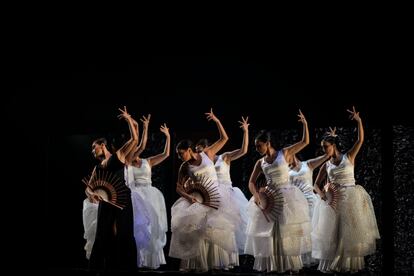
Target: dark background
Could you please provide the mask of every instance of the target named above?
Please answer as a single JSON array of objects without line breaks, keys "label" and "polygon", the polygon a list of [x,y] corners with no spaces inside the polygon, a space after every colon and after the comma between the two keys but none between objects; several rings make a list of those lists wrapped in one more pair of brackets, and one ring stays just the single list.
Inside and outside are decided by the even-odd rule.
[{"label": "dark background", "polygon": [[[27,227],[36,229],[36,235],[22,238],[37,241],[30,251],[30,256],[43,256],[37,265],[57,269],[86,268],[83,248],[82,203],[84,196],[84,187],[80,180],[89,173],[94,164],[90,151],[90,144],[95,137],[105,136],[118,140],[127,130],[126,124],[116,118],[118,108],[125,105],[135,118],[151,113],[149,146],[142,156],[146,157],[161,151],[164,141],[158,126],[166,121],[172,136],[172,149],[170,158],[153,170],[153,183],[164,193],[168,210],[176,198],[175,187],[176,172],[180,163],[174,151],[176,142],[187,137],[195,139],[207,137],[213,140],[218,137],[215,125],[204,118],[211,106],[229,133],[230,140],[223,150],[231,150],[240,146],[241,132],[237,122],[242,114],[250,117],[251,143],[256,132],[264,128],[276,130],[284,146],[298,139],[301,129],[296,117],[299,107],[308,119],[312,144],[303,152],[305,157],[313,157],[317,153],[320,136],[329,125],[341,127],[343,136],[352,144],[356,136],[355,123],[349,120],[346,110],[354,105],[361,115],[368,135],[356,165],[357,178],[372,196],[382,237],[376,254],[367,263],[371,271],[389,273],[412,272],[414,238],[409,229],[413,224],[413,148],[412,105],[404,94],[412,90],[407,80],[408,72],[394,63],[394,58],[399,59],[399,54],[379,56],[382,48],[362,45],[338,49],[327,47],[315,49],[297,47],[289,51],[260,49],[249,52],[229,49],[221,54],[201,52],[195,55],[183,55],[152,51],[128,56],[120,50],[117,55],[91,54],[67,51],[45,60],[39,55],[20,68],[24,77],[9,96],[6,107],[12,131],[23,134],[15,138],[18,147],[33,145],[26,157],[37,166],[33,174],[38,184],[27,187],[28,202],[40,193],[39,200],[29,205],[42,216],[28,217]],[[232,169],[233,182],[250,196],[246,188],[248,177],[258,156],[251,146],[246,157],[234,162]],[[167,258],[168,266],[163,269],[175,270],[177,262]],[[32,171],[28,168],[26,173],[31,175]]]}]

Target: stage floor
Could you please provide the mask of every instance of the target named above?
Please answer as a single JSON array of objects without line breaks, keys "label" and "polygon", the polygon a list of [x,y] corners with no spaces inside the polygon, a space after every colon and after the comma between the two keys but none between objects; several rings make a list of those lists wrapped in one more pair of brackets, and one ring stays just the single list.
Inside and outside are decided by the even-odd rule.
[{"label": "stage floor", "polygon": [[82,275],[86,276],[93,275],[125,275],[143,275],[147,276],[154,275],[193,275],[191,274],[200,275],[223,275],[234,276],[238,275],[242,276],[246,276],[253,275],[251,276],[274,275],[299,275],[303,276],[338,275],[355,275],[362,276],[381,275],[381,274],[369,272],[370,271],[363,271],[356,273],[351,274],[349,273],[335,273],[329,274],[320,272],[313,268],[306,268],[297,273],[292,273],[288,272],[284,273],[266,272],[244,271],[240,271],[236,269],[228,271],[215,270],[206,272],[184,272],[169,270],[145,270],[141,269],[134,272],[124,272],[120,271],[112,272],[103,272],[89,271],[86,269],[48,269],[46,275],[57,275],[61,276],[68,275]]}]

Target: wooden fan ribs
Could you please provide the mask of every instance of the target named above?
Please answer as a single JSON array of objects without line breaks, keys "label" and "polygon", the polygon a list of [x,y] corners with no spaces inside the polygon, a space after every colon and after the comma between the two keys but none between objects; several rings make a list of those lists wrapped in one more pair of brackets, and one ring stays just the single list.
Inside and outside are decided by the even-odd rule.
[{"label": "wooden fan ribs", "polygon": [[303,193],[306,195],[306,194],[313,193],[313,191],[312,187],[308,185],[303,181],[299,180],[301,179],[297,179],[293,181],[293,185],[294,185],[299,188],[302,192]]},{"label": "wooden fan ribs", "polygon": [[324,188],[325,188],[326,193],[328,193],[332,196],[331,197],[328,203],[334,210],[337,210],[337,205],[341,196],[341,193],[338,186],[332,183],[327,183]]},{"label": "wooden fan ribs", "polygon": [[[266,204],[264,207],[260,206],[259,207],[262,211],[265,217],[268,222],[273,221],[277,221],[279,216],[282,214],[285,202],[285,200],[281,191],[268,185],[268,181],[262,179],[262,180],[256,182],[256,186],[259,190],[263,190],[258,193],[263,195],[265,199]],[[264,186],[264,190],[259,188],[263,188]]]},{"label": "wooden fan ribs", "polygon": [[126,206],[127,202],[129,196],[128,189],[123,183],[119,176],[107,171],[99,171],[92,176],[85,177],[82,182],[90,188],[94,192],[100,194],[104,193],[103,197],[104,201],[118,208],[122,209]]},{"label": "wooden fan ribs", "polygon": [[218,209],[220,201],[220,196],[218,192],[218,188],[213,184],[215,183],[205,176],[195,176],[193,180],[189,181],[184,188],[186,193],[190,194],[193,193],[199,193],[202,197],[203,202],[200,203],[215,209]]}]

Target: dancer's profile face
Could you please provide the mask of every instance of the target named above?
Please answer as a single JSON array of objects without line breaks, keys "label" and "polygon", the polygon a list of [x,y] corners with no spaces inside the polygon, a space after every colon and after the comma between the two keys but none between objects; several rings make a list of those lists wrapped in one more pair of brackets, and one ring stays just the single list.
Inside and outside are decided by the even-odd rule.
[{"label": "dancer's profile face", "polygon": [[331,143],[326,141],[322,141],[321,144],[322,147],[325,154],[329,155],[327,156],[332,156],[334,154],[335,150],[335,145]]},{"label": "dancer's profile face", "polygon": [[178,149],[177,152],[178,155],[181,160],[185,162],[191,159],[190,149]]},{"label": "dancer's profile face", "polygon": [[263,142],[256,139],[255,142],[255,146],[256,150],[260,155],[264,155],[266,153],[268,145],[268,142]]},{"label": "dancer's profile face", "polygon": [[104,156],[104,149],[103,151],[104,144],[98,145],[100,144],[93,143],[92,146],[92,152],[93,156],[97,159],[102,159]]}]

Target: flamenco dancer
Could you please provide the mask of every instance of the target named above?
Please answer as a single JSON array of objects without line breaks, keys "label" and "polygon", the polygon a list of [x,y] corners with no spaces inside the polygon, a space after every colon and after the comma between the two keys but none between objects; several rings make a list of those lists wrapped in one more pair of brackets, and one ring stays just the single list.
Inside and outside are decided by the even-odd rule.
[{"label": "flamenco dancer", "polygon": [[[108,150],[108,146],[105,138],[96,139],[92,144],[92,151],[94,155],[100,162],[95,168],[90,179],[86,192],[88,196],[92,201],[99,202],[98,211],[96,233],[89,260],[89,268],[92,270],[104,271],[125,270],[132,271],[136,269],[136,248],[133,230],[133,214],[130,193],[130,189],[126,186],[124,178],[124,170],[125,158],[137,145],[137,137],[133,136],[118,150],[113,154]],[[117,183],[119,198],[123,200],[123,204],[122,209],[114,205],[115,203],[108,200],[91,188],[94,180],[98,175],[111,175],[110,180]],[[124,109],[118,109],[122,112],[118,117],[126,121],[132,134],[133,121],[125,106]]]},{"label": "flamenco dancer", "polygon": [[[180,271],[207,271],[212,269],[221,270],[227,270],[239,265],[238,252],[235,235],[235,228],[240,222],[239,211],[229,195],[228,189],[223,186],[219,185],[216,171],[214,167],[214,157],[227,141],[228,137],[220,121],[212,111],[206,113],[208,120],[213,120],[217,125],[220,135],[220,139],[210,146],[206,148],[204,152],[197,153],[191,141],[187,140],[180,141],[176,147],[176,151],[183,163],[180,168],[177,186],[177,191],[181,196],[174,204],[171,209],[171,229],[172,233],[169,256],[180,259]],[[207,180],[212,201],[207,202],[185,188],[190,181],[202,181]],[[214,198],[220,200],[215,203]]]},{"label": "flamenco dancer", "polygon": [[[166,233],[168,230],[167,217],[164,197],[160,190],[152,186],[152,167],[157,165],[164,161],[170,154],[170,135],[168,127],[165,124],[160,127],[160,131],[166,136],[164,151],[157,155],[145,158],[142,158],[138,155],[145,149],[147,138],[150,115],[141,119],[143,126],[143,133],[140,144],[127,158],[129,165],[125,167],[126,181],[131,190],[132,196],[132,202],[134,209],[134,232],[137,245],[138,254],[138,267],[143,267],[152,269],[156,269],[166,263],[163,249],[166,244]],[[135,122],[134,127],[136,133],[138,130],[138,126]]]},{"label": "flamenco dancer", "polygon": [[[289,169],[288,164],[292,162],[293,157],[309,143],[309,135],[307,123],[304,115],[299,111],[299,120],[303,125],[303,133],[302,140],[290,146],[278,150],[274,148],[270,132],[263,131],[258,134],[255,140],[256,151],[264,157],[257,161],[249,179],[249,189],[253,196],[250,200],[248,210],[249,220],[247,228],[247,237],[245,253],[255,256],[254,269],[259,271],[276,272],[280,273],[286,271],[297,272],[303,267],[301,255],[311,251],[311,225],[309,216],[308,203],[303,193],[295,186],[289,183]],[[268,218],[260,206],[264,206],[262,194],[256,187],[256,180],[263,173],[267,181],[267,188],[276,191],[283,203],[279,206],[280,212],[273,220]]]},{"label": "flamenco dancer", "polygon": [[[230,195],[236,203],[239,210],[239,214],[242,222],[237,226],[236,233],[236,240],[239,252],[239,254],[244,254],[244,250],[246,238],[246,230],[248,217],[247,216],[247,210],[248,200],[239,188],[233,186],[230,174],[230,168],[231,162],[245,155],[248,151],[249,137],[249,133],[248,129],[249,125],[248,121],[248,117],[242,117],[241,122],[239,120],[240,126],[243,130],[243,140],[241,148],[220,154],[215,156],[214,161],[219,184],[225,186],[229,191]],[[204,151],[209,145],[207,139],[202,139],[197,143],[196,148],[197,152]]]},{"label": "flamenco dancer", "polygon": [[[309,212],[310,219],[312,220],[314,208],[318,200],[318,196],[314,193],[313,188],[313,173],[314,169],[322,165],[330,157],[326,154],[324,154],[315,158],[303,161],[301,161],[295,154],[293,157],[292,162],[289,166],[289,180],[291,184],[297,186],[303,193],[308,202]],[[317,260],[313,259],[310,252],[302,255],[302,261],[305,267],[312,266],[317,264]]]},{"label": "flamenco dancer", "polygon": [[355,184],[354,171],[355,158],[364,141],[364,131],[361,117],[354,107],[349,111],[351,119],[356,121],[358,126],[358,138],[352,148],[345,153],[341,152],[339,136],[334,131],[325,136],[321,142],[324,152],[332,157],[321,167],[320,173],[315,182],[315,189],[323,200],[333,196],[325,193],[325,189],[319,189],[320,182],[327,178],[328,184],[325,186],[331,186],[340,193],[335,208],[323,201],[315,207],[313,220],[312,243],[312,257],[319,259],[318,271],[327,272],[357,272],[365,267],[364,256],[375,253],[376,247],[376,239],[380,238],[371,198],[363,187]]}]

